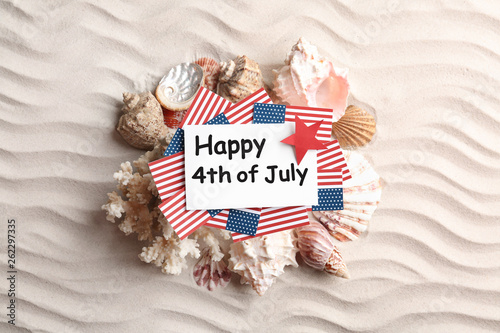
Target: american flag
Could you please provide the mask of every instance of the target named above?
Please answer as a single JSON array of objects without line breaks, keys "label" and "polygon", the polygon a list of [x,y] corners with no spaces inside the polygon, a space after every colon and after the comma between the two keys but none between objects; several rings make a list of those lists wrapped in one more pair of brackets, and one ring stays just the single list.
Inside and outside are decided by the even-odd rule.
[{"label": "american flag", "polygon": [[240,209],[231,209],[229,212],[226,225],[226,230],[235,232],[242,233],[249,235],[255,235],[258,226],[261,210],[261,208],[244,208]]},{"label": "american flag", "polygon": [[342,188],[343,184],[343,176],[341,168],[337,168],[333,169],[322,169],[318,170],[318,189],[329,188]]},{"label": "american flag", "polygon": [[202,125],[227,109],[232,106],[232,103],[203,87],[201,87],[198,92],[191,105],[178,128],[182,128],[187,125]]},{"label": "american flag", "polygon": [[334,169],[322,169],[318,170],[318,205],[315,205],[308,209],[309,210],[317,211],[342,210],[343,208],[343,169],[339,168]]},{"label": "american flag", "polygon": [[309,126],[314,123],[323,120],[323,121],[316,135],[317,139],[322,141],[329,142],[331,139],[331,132],[333,120],[333,110],[331,109],[311,107],[275,105],[256,103],[254,107],[254,123],[281,123],[288,122],[295,123],[295,117],[298,116]]},{"label": "american flag", "polygon": [[253,118],[254,104],[259,103],[267,104],[272,103],[271,99],[266,92],[263,87],[223,112],[231,124],[247,124],[252,122]]},{"label": "american flag", "polygon": [[317,161],[318,169],[326,169],[343,168],[343,180],[345,181],[352,178],[345,159],[341,148],[337,140],[333,140],[326,144],[327,149],[319,150],[317,152]]},{"label": "american flag", "polygon": [[304,226],[309,224],[309,219],[305,206],[297,206],[295,207],[269,208],[264,208],[262,209],[258,226],[257,231],[255,236],[251,236],[244,234],[233,232],[232,237],[234,242],[237,242],[252,238],[299,227]]},{"label": "american flag", "polygon": [[225,230],[229,213],[229,210],[224,209],[210,219],[205,225],[205,226],[217,228]]},{"label": "american flag", "polygon": [[178,191],[182,189],[185,185],[184,162],[184,151],[166,157],[148,164],[159,194],[162,201],[164,201]]},{"label": "american flag", "polygon": [[184,239],[187,237],[197,229],[209,221],[211,217],[209,213],[205,210],[186,210],[185,189],[184,187],[158,206],[180,239]]}]

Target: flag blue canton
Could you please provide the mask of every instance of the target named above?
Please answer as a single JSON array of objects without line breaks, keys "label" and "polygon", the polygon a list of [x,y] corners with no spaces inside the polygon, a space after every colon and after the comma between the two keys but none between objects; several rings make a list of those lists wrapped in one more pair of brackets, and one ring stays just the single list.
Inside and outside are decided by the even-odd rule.
[{"label": "flag blue canton", "polygon": [[227,221],[226,230],[239,233],[255,236],[257,229],[258,223],[261,215],[248,212],[232,209],[229,212]]},{"label": "flag blue canton", "polygon": [[230,123],[226,116],[222,113],[218,115],[205,123],[204,125],[226,125],[230,124]]},{"label": "flag blue canton", "polygon": [[286,105],[272,104],[254,103],[253,123],[256,124],[281,123],[285,122]]},{"label": "flag blue canton", "polygon": [[223,210],[221,209],[215,209],[213,210],[208,210],[208,214],[209,213],[211,217],[213,217],[220,213]]},{"label": "flag blue canton", "polygon": [[178,153],[184,150],[184,130],[180,128],[178,128],[173,137],[170,143],[164,153],[164,156],[170,156],[174,154]]},{"label": "flag blue canton", "polygon": [[343,188],[328,188],[326,189],[318,189],[318,205],[312,206],[313,211],[343,210]]}]

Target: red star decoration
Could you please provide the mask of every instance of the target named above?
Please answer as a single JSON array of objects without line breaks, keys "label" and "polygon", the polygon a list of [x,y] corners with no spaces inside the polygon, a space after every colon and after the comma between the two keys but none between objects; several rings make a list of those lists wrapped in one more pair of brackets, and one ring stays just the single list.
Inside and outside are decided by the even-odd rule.
[{"label": "red star decoration", "polygon": [[316,134],[323,121],[323,120],[314,123],[309,127],[303,122],[304,121],[297,116],[295,118],[295,133],[281,141],[283,143],[295,146],[295,151],[298,164],[300,163],[307,152],[309,150],[325,149],[326,148],[323,143],[316,138]]}]

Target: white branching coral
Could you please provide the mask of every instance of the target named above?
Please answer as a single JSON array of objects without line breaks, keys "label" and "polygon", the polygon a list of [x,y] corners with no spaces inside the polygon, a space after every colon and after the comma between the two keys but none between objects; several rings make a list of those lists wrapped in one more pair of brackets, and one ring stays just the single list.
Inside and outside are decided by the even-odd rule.
[{"label": "white branching coral", "polygon": [[[118,191],[108,192],[108,202],[101,207],[106,213],[106,219],[114,223],[118,221],[118,228],[127,235],[137,233],[139,241],[149,241],[148,245],[143,248],[138,257],[143,261],[161,267],[163,273],[178,275],[187,267],[187,257],[200,258],[199,241],[203,241],[213,261],[220,261],[224,256],[218,240],[213,231],[208,228],[201,228],[195,232],[191,238],[180,240],[157,206],[161,203],[148,163],[161,158],[166,146],[172,140],[173,132],[165,138],[166,144],[159,144],[151,151],[147,152],[132,163],[127,161],[121,164],[120,170],[114,173],[114,179],[118,182],[117,187]],[[226,240],[229,233],[222,235]]]}]

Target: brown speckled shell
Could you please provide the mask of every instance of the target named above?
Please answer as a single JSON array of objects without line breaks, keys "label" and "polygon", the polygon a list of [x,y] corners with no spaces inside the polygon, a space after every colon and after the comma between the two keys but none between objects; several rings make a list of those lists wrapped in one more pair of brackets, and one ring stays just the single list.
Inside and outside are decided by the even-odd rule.
[{"label": "brown speckled shell", "polygon": [[127,143],[136,148],[147,150],[151,150],[155,147],[156,142],[165,136],[168,130],[164,123],[162,109],[159,103],[153,95],[149,92],[144,92],[139,94],[135,94],[127,92],[123,94],[124,107],[122,108],[123,114],[120,119],[117,126],[117,130]]},{"label": "brown speckled shell", "polygon": [[341,147],[344,148],[352,148],[361,147],[370,142],[376,130],[376,123],[374,117],[366,111],[356,106],[351,105],[346,108],[345,114],[336,122],[332,124],[332,135],[338,140]]},{"label": "brown speckled shell", "polygon": [[264,86],[263,78],[258,64],[254,61],[245,56],[239,56],[235,59],[225,63],[221,63],[221,69],[217,91],[219,95],[233,103],[236,103],[253,93]]}]

